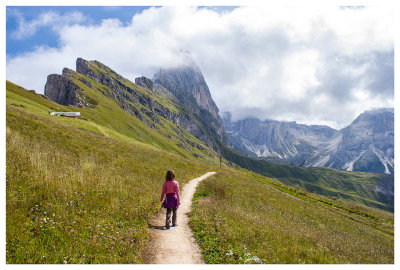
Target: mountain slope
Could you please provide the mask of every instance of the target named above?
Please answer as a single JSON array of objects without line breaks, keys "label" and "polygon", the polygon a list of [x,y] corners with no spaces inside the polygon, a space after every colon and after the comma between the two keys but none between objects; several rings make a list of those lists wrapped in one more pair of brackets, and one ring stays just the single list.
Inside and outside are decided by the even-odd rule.
[{"label": "mountain slope", "polygon": [[[208,156],[211,160],[216,154],[209,150],[203,142],[183,130],[177,123],[189,123],[193,126],[198,126],[189,109],[176,100],[166,89],[156,90],[145,88],[133,83],[119,75],[109,68],[97,61],[88,61],[77,58],[77,70],[87,75],[68,69],[64,69],[62,75],[49,75],[46,85],[45,95],[50,98],[54,96],[51,92],[76,92],[79,100],[69,105],[79,108],[83,115],[97,123],[108,126],[123,134],[143,142],[147,142],[166,150],[172,149],[169,141],[174,142],[173,150],[186,156],[189,150],[196,156]],[[61,77],[70,82],[69,84],[52,84],[51,76]],[[66,96],[61,93],[55,96]],[[54,100],[63,104],[67,103]],[[73,89],[67,89],[71,85]],[[130,118],[126,113],[131,114]],[[86,65],[86,69],[81,67]]]},{"label": "mountain slope", "polygon": [[[151,128],[164,128],[164,120],[168,120],[199,139],[205,144],[219,152],[217,141],[221,138],[227,138],[218,114],[218,110],[210,96],[209,91],[204,79],[199,71],[188,67],[180,71],[199,76],[191,80],[189,74],[185,78],[185,85],[179,85],[181,91],[187,92],[193,88],[193,95],[186,95],[184,100],[177,93],[175,88],[167,89],[159,81],[155,82],[145,77],[137,78],[134,83],[123,77],[107,66],[97,61],[88,61],[78,57],[76,64],[76,72],[68,69],[64,69],[62,75],[52,74],[48,76],[44,94],[57,103],[66,105],[91,107],[96,106],[97,100],[84,92],[94,92],[89,89],[95,90],[96,94],[101,93],[105,96],[114,99],[121,109],[138,118]],[[177,71],[167,70],[162,74],[181,74]],[[191,142],[182,138],[178,138],[185,144]],[[198,95],[200,104],[195,100]],[[198,145],[201,150],[205,146]],[[171,87],[166,81],[161,81]],[[208,108],[206,102],[211,104]],[[211,108],[211,113],[207,110]]]},{"label": "mountain slope", "polygon": [[224,123],[228,131],[230,139],[233,141],[235,148],[251,156],[257,157],[276,162],[284,161],[293,165],[307,167],[320,167],[324,166],[341,170],[393,174],[394,170],[394,116],[393,109],[376,109],[362,114],[349,126],[341,130],[336,130],[326,126],[320,126],[314,125],[310,126],[298,124],[294,122],[286,122],[270,120],[261,121],[254,118],[250,118],[231,123],[229,112],[224,115]]},{"label": "mountain slope", "polygon": [[[175,169],[181,187],[189,180],[206,172],[216,170],[218,179],[224,183],[203,188],[197,196],[203,196],[202,203],[209,203],[230,215],[231,210],[239,210],[241,214],[252,213],[253,205],[260,210],[253,220],[248,216],[240,216],[241,221],[247,220],[251,223],[268,219],[276,213],[289,213],[304,218],[297,226],[297,232],[310,231],[309,223],[318,220],[327,226],[325,233],[340,236],[343,231],[351,239],[367,239],[353,242],[363,246],[363,250],[380,250],[370,256],[358,255],[359,261],[352,260],[352,252],[359,252],[357,245],[346,245],[346,239],[333,237],[336,251],[325,262],[393,262],[393,218],[377,212],[372,213],[342,205],[340,201],[332,202],[325,198],[327,211],[342,209],[349,214],[335,214],[334,222],[323,221],[328,215],[314,210],[319,201],[300,199],[295,201],[298,208],[292,208],[293,203],[288,195],[294,191],[304,193],[260,176],[249,176],[248,172],[236,169],[222,170],[214,166],[219,164],[219,159],[210,157],[207,153],[213,153],[211,149],[184,148],[177,146],[178,141],[167,138],[168,129],[159,125],[155,128],[151,128],[136,117],[123,110],[118,102],[98,91],[96,87],[107,91],[95,81],[73,73],[72,79],[90,101],[95,100],[91,106],[77,107],[59,105],[41,96],[7,82],[6,86],[7,118],[6,136],[7,142],[6,203],[6,259],[8,263],[142,263],[143,248],[148,241],[148,218],[160,208],[159,195],[166,169]],[[324,250],[325,244],[316,238],[311,241],[304,239],[296,243],[284,239],[296,239],[296,232],[276,233],[274,226],[252,227],[239,223],[234,227],[237,232],[248,231],[246,242],[254,238],[269,244],[271,240],[266,232],[275,236],[274,241],[281,243],[274,253],[269,253],[278,263],[286,263],[285,256],[288,250],[297,248],[303,252],[290,253],[293,262],[298,262],[313,253],[313,249]],[[228,239],[204,230],[195,230],[206,234],[203,240],[208,240],[208,252],[215,254],[236,243]],[[52,116],[48,114],[48,108],[59,111],[80,111],[83,117],[79,119]],[[216,201],[204,197],[208,194],[216,194],[225,198],[241,198],[230,202],[234,207],[227,211],[219,196]],[[249,253],[268,253],[269,247],[253,245],[244,242]],[[226,224],[218,215],[206,219],[222,229]],[[215,230],[214,225],[203,226],[194,215],[190,217],[199,227]],[[269,187],[272,183],[283,192],[271,194]],[[205,214],[216,209],[205,205],[201,210]],[[372,220],[361,226],[358,220],[364,218]],[[78,79],[86,79],[94,88],[88,87]],[[175,125],[165,118],[164,127]],[[311,211],[310,215],[304,215],[304,206]],[[313,242],[312,250],[301,248],[305,243],[307,248]],[[238,204],[252,211],[237,209]],[[196,149],[200,152],[198,158],[192,154]],[[264,211],[261,205],[268,206],[271,211]],[[185,137],[193,139],[194,137],[182,131]],[[233,191],[232,187],[238,188],[241,192]],[[268,197],[273,201],[262,201]],[[376,232],[372,236],[368,231]]]}]

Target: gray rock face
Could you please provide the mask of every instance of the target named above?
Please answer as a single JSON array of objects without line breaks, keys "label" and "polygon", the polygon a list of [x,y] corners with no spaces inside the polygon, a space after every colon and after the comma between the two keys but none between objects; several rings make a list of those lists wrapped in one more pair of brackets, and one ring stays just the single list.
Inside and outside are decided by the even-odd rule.
[{"label": "gray rock face", "polygon": [[143,76],[142,77],[136,78],[135,79],[135,84],[139,85],[145,88],[152,90],[156,87],[155,86],[152,80],[147,78]]},{"label": "gray rock face", "polygon": [[224,117],[224,123],[230,138],[235,148],[249,155],[280,163],[286,161],[293,165],[308,167],[329,167],[343,170],[393,174],[394,170],[394,118],[393,109],[379,109],[361,114],[352,124],[341,130],[336,130],[326,126],[314,126],[301,125],[294,122],[283,122],[270,120],[262,121],[255,119],[246,119],[232,123],[228,112]]},{"label": "gray rock face", "polygon": [[[156,84],[160,84],[170,91],[178,100],[195,112],[197,118],[202,124],[202,130],[205,130],[210,143],[210,138],[215,150],[218,150],[217,145],[219,141],[229,145],[230,143],[221,119],[218,113],[219,111],[211,96],[208,86],[199,68],[194,63],[190,63],[190,65],[167,69],[162,69],[154,75],[153,80]],[[196,129],[189,128],[189,132],[193,134],[197,137],[201,136]]]},{"label": "gray rock face", "polygon": [[376,109],[365,112],[358,117],[347,127],[341,130],[343,136],[337,150],[332,156],[329,166],[335,168],[339,168],[351,171],[362,171],[379,173],[394,174],[394,109]]},{"label": "gray rock face", "polygon": [[78,100],[76,97],[76,92],[80,90],[79,87],[74,84],[68,77],[62,75],[52,74],[48,75],[44,94],[51,100],[63,105],[70,105],[74,106],[78,104]]},{"label": "gray rock face", "polygon": [[82,93],[82,89],[77,85],[70,79],[71,75],[74,71],[64,68],[62,75],[54,74],[48,75],[46,84],[45,85],[45,90],[44,94],[51,100],[62,105],[84,107],[82,106],[92,107],[94,106],[86,101],[86,96]]},{"label": "gray rock face", "polygon": [[198,113],[200,109],[204,109],[210,113],[216,119],[220,118],[218,114],[219,111],[211,96],[209,89],[199,68],[192,63],[191,65],[168,69],[162,69],[157,73],[154,76],[153,80],[157,83],[159,83],[169,90],[182,102],[190,107],[194,111]]}]

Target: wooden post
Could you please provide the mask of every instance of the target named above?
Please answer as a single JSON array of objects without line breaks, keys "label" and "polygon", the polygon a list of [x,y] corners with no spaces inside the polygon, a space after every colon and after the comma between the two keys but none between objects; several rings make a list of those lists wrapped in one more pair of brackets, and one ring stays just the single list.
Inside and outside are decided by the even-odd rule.
[{"label": "wooden post", "polygon": [[220,154],[219,158],[220,156],[220,168],[222,168],[222,156]]}]

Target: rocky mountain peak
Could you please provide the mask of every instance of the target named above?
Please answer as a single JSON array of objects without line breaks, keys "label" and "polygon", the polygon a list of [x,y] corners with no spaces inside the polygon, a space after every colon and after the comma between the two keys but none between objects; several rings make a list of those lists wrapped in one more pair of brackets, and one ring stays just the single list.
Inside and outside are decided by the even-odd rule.
[{"label": "rocky mountain peak", "polygon": [[211,113],[214,118],[220,118],[218,114],[219,110],[212,98],[207,84],[199,68],[193,63],[189,63],[191,64],[167,69],[162,69],[153,76],[153,81],[162,85],[169,90],[182,102],[189,105],[190,108],[196,111],[200,108],[206,110]]},{"label": "rocky mountain peak", "polygon": [[[202,123],[206,126],[211,127],[212,132],[216,131],[216,137],[221,141],[229,145],[230,143],[221,119],[219,115],[219,110],[211,96],[208,86],[199,68],[192,61],[188,61],[185,65],[171,68],[162,68],[153,76],[153,82],[158,85],[161,85],[170,91],[177,99],[188,107],[201,117]],[[215,136],[210,134],[211,137]]]},{"label": "rocky mountain peak", "polygon": [[155,90],[155,86],[154,82],[150,79],[143,76],[141,77],[135,78],[135,84],[136,84],[143,87],[153,91]]},{"label": "rocky mountain peak", "polygon": [[62,75],[64,76],[71,77],[75,71],[72,70],[68,68],[64,68],[62,71]]},{"label": "rocky mountain peak", "polygon": [[84,59],[80,58],[77,58],[76,63],[76,71],[79,73],[83,74],[87,74],[89,73],[91,69],[88,61]]},{"label": "rocky mountain peak", "polygon": [[374,129],[377,132],[392,130],[394,125],[394,108],[381,108],[379,109],[375,109],[366,111],[359,115],[348,127],[344,128],[344,130],[350,128]]}]

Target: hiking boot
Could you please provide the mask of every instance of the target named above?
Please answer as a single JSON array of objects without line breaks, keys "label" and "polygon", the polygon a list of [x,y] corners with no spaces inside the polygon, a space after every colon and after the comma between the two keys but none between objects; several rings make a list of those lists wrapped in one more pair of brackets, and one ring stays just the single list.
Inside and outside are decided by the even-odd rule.
[{"label": "hiking boot", "polygon": [[172,227],[174,227],[178,226],[178,224],[173,224]]},{"label": "hiking boot", "polygon": [[166,227],[165,225],[166,229],[168,229],[170,228],[170,223],[168,222],[166,222]]}]

